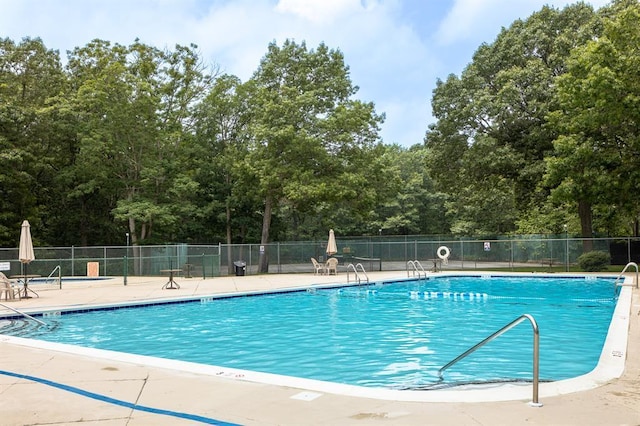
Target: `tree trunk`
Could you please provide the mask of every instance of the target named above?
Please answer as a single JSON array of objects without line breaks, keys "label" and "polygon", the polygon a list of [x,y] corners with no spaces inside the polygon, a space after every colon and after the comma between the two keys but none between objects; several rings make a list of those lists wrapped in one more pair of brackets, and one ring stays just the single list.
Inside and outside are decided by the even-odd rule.
[{"label": "tree trunk", "polygon": [[[267,244],[269,240],[269,232],[271,219],[273,199],[271,195],[267,195],[265,202],[265,207],[264,211],[262,232],[261,239],[261,247],[259,259],[259,273],[268,273],[268,265],[269,267],[268,259]],[[264,247],[264,250],[261,249]]]},{"label": "tree trunk", "polygon": [[592,216],[591,203],[587,201],[583,200],[578,200],[578,212],[580,220],[581,226],[581,234],[583,238],[583,252],[589,252],[593,250],[593,243],[592,239],[593,235],[592,222]]},{"label": "tree trunk", "polygon": [[139,240],[136,231],[136,223],[135,218],[129,217],[128,222],[129,234],[131,239],[132,249],[132,255],[133,255],[132,259],[134,267],[134,275],[138,276],[141,275],[140,267],[139,262],[134,259],[140,259],[140,247],[138,243]]}]

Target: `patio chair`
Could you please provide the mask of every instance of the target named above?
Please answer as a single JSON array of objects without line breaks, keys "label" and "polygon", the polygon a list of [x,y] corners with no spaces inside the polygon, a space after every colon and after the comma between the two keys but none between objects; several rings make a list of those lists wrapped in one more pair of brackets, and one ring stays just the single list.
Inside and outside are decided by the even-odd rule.
[{"label": "patio chair", "polygon": [[327,276],[328,274],[329,276],[333,270],[334,275],[337,275],[338,258],[329,258],[326,263],[325,268]]},{"label": "patio chair", "polygon": [[324,270],[323,266],[320,264],[318,262],[315,258],[312,257],[311,259],[314,269],[315,269],[314,274],[317,275],[318,273],[323,274]]},{"label": "patio chair", "polygon": [[4,273],[0,272],[0,300],[4,296],[4,300],[16,300],[16,293],[19,291],[17,287],[14,286],[10,279],[5,276]]}]

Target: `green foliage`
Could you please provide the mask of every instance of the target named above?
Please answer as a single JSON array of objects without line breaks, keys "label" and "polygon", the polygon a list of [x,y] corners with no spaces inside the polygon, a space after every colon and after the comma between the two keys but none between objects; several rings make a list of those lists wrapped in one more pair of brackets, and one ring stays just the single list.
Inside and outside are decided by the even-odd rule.
[{"label": "green foliage", "polygon": [[592,251],[583,254],[578,257],[577,261],[579,266],[583,271],[588,272],[598,272],[607,270],[610,264],[611,260],[610,254],[606,252],[602,251]]},{"label": "green foliage", "polygon": [[[0,178],[0,244],[17,246],[21,220],[29,219],[35,229],[50,221],[46,213],[60,214],[56,207],[58,188],[50,188],[58,169],[67,163],[68,133],[53,106],[65,88],[65,80],[58,53],[47,49],[40,39],[25,38],[18,44],[9,39],[0,39],[0,160],[2,167]],[[34,233],[35,241],[47,238]]]},{"label": "green foliage", "polygon": [[547,125],[547,116],[554,107],[555,79],[565,71],[567,59],[574,48],[592,37],[594,13],[590,7],[580,3],[561,10],[544,7],[524,21],[518,20],[501,32],[493,43],[480,45],[472,60],[459,77],[451,75],[444,81],[438,81],[432,100],[433,110],[438,121],[427,134],[426,144],[430,151],[429,164],[437,187],[447,193],[450,221],[455,232],[467,234],[509,232],[515,230],[517,219],[546,198],[546,189],[539,190],[545,169],[543,160],[552,150],[557,130]]},{"label": "green foliage", "polygon": [[[378,139],[378,124],[382,118],[376,115],[373,105],[353,99],[357,89],[350,81],[348,70],[341,52],[320,44],[317,49],[308,50],[304,42],[300,44],[287,40],[281,47],[272,42],[252,79],[252,121],[250,125],[251,145],[244,166],[255,177],[254,190],[264,201],[261,243],[269,242],[272,215],[285,204],[294,212],[308,213],[313,202],[328,201],[335,203],[352,203],[356,200],[368,208],[373,198],[369,194],[366,177],[362,172],[370,162],[369,150]],[[266,253],[261,253],[260,272],[266,272],[268,266]],[[358,198],[352,193],[358,188]]]},{"label": "green foliage", "polygon": [[135,41],[127,46],[97,39],[70,52],[63,68],[57,51],[48,50],[40,39],[0,40],[0,210],[0,244],[16,246],[22,219],[30,219],[36,244],[67,245],[121,244],[127,232],[134,244],[175,241],[240,243],[290,239],[324,239],[329,227],[341,234],[424,234],[491,235],[515,232],[560,234],[566,232],[588,236],[603,230],[613,235],[640,230],[640,165],[638,129],[640,105],[640,7],[637,0],[616,0],[598,12],[581,2],[559,10],[548,6],[502,30],[493,42],[480,45],[463,73],[438,81],[431,101],[437,122],[428,128],[424,146],[404,147],[382,145],[378,130],[384,119],[372,103],[359,100],[342,53],[323,44],[309,50],[304,42],[271,43],[254,75],[246,82],[203,65],[194,44],[163,50]]},{"label": "green foliage", "polygon": [[194,105],[199,102],[208,88],[211,77],[204,73],[193,47],[177,46],[173,52],[164,52],[136,41],[131,46],[113,45],[103,40],[94,40],[86,46],[72,51],[69,60],[69,72],[77,89],[71,101],[81,118],[78,134],[79,142],[77,159],[71,172],[74,179],[74,186],[69,194],[79,202],[96,197],[98,190],[110,200],[108,211],[130,234],[134,245],[151,239],[154,232],[160,232],[155,238],[161,241],[173,240],[179,228],[181,213],[185,215],[185,207],[192,205],[196,183],[184,167],[189,151],[185,144],[191,130]]},{"label": "green foliage", "polygon": [[[573,49],[568,64],[568,72],[558,79],[557,102],[559,106],[549,117],[552,124],[561,135],[554,142],[555,154],[547,160],[547,183],[554,187],[554,198],[559,202],[574,201],[586,207],[580,209],[583,236],[592,236],[592,217],[594,210],[615,209],[617,222],[637,223],[640,202],[633,194],[639,190],[639,163],[637,154],[640,147],[638,136],[638,124],[640,120],[640,86],[638,75],[640,52],[640,4],[636,1],[617,1],[602,12],[602,34]],[[609,214],[604,222],[610,231],[616,222]]]}]

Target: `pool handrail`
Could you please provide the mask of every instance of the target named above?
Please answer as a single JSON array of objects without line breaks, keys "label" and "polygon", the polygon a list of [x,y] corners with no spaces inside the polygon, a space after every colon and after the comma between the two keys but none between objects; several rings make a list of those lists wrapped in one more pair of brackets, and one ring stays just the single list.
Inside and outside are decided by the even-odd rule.
[{"label": "pool handrail", "polygon": [[46,323],[31,316],[27,314],[12,307],[6,305],[2,303],[0,303],[0,307],[1,306],[14,312],[38,323],[41,325],[47,326],[47,324]]},{"label": "pool handrail", "polygon": [[57,279],[59,286],[60,290],[62,288],[61,273],[61,269],[60,265],[57,265],[54,269],[49,275],[45,281],[47,284],[49,281],[56,272],[57,270]]},{"label": "pool handrail", "polygon": [[347,283],[350,280],[349,275],[350,277],[349,272],[352,268],[355,275],[355,279],[359,282],[357,283],[361,283],[362,279],[358,270],[358,266],[359,267],[366,280],[366,282],[369,282],[369,278],[362,264],[360,263],[359,263],[355,265],[353,263],[349,263],[347,266]]},{"label": "pool handrail", "polygon": [[[413,274],[414,278],[417,274],[418,279],[422,278],[421,277],[422,272],[423,273],[425,278],[427,277],[427,273],[424,269],[420,262],[417,260],[409,260],[407,263],[407,277],[410,277],[410,272],[413,272]],[[409,266],[411,266],[414,268],[410,271],[410,270]]]},{"label": "pool handrail", "polygon": [[443,372],[450,367],[462,359],[474,352],[478,349],[501,335],[525,320],[529,320],[533,329],[533,392],[532,401],[528,404],[535,407],[540,407],[543,405],[538,401],[539,375],[539,330],[536,320],[529,314],[523,314],[508,324],[481,341],[461,354],[451,361],[446,364],[438,370],[438,375],[440,380],[443,380]]},{"label": "pool handrail", "polygon": [[631,266],[635,267],[636,273],[636,281],[635,279],[636,284],[635,287],[638,288],[639,284],[638,278],[639,276],[639,269],[638,265],[634,262],[629,262],[623,269],[621,273],[619,274],[614,282],[615,286],[622,286],[626,284],[622,283],[618,283],[619,279],[624,276],[624,274],[630,266]]}]

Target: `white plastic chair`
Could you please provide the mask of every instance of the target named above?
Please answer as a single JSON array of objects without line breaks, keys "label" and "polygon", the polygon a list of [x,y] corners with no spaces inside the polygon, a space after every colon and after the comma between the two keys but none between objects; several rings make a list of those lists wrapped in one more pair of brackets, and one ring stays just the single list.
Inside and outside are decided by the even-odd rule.
[{"label": "white plastic chair", "polygon": [[318,263],[318,261],[314,258],[312,257],[311,259],[313,266],[315,269],[314,273],[316,276],[319,272],[321,275],[324,271],[324,269],[322,265]]},{"label": "white plastic chair", "polygon": [[16,300],[16,293],[18,290],[12,283],[4,274],[5,273],[0,272],[0,300],[4,296],[4,300]]},{"label": "white plastic chair", "polygon": [[325,267],[327,276],[328,274],[329,276],[333,270],[334,275],[337,275],[338,258],[329,258],[326,263]]}]

